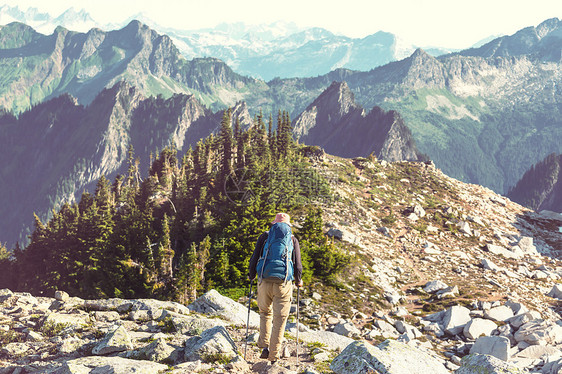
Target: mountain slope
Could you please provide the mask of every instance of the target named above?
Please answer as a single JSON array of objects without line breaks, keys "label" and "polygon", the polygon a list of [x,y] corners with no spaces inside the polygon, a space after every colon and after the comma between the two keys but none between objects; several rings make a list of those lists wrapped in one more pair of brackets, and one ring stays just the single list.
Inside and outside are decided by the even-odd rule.
[{"label": "mountain slope", "polygon": [[479,47],[460,52],[460,54],[469,56],[492,57],[507,57],[527,55],[544,61],[561,62],[562,44],[562,21],[556,18],[552,18],[544,21],[536,27],[528,27],[521,30],[512,35],[497,38]]},{"label": "mountain slope", "polygon": [[558,212],[562,212],[562,176],[560,172],[562,165],[562,155],[551,154],[542,161],[538,163],[526,172],[518,183],[511,189],[507,195],[509,198],[521,204],[537,211],[548,210]]},{"label": "mountain slope", "polygon": [[12,23],[0,29],[1,55],[0,75],[4,83],[0,91],[0,106],[18,111],[49,98],[68,92],[83,104],[89,104],[104,87],[110,87],[119,81],[124,80],[141,89],[146,96],[161,94],[168,97],[175,93],[193,93],[209,106],[233,105],[237,100],[238,90],[243,87],[250,87],[258,93],[263,84],[253,79],[240,76],[219,60],[208,58],[189,61],[184,59],[167,36],[158,34],[137,21],[132,21],[124,29],[107,32],[94,28],[85,34],[70,31],[59,27],[49,36],[39,34],[29,27],[18,23]]},{"label": "mountain slope", "polygon": [[398,113],[394,112],[385,112],[378,107],[374,107],[367,115],[362,107],[356,104],[352,93],[346,83],[334,82],[303,112],[295,119],[294,128],[295,135],[305,144],[322,146],[328,153],[335,154],[345,157],[354,157],[375,154],[378,158],[390,161],[399,161],[408,160],[415,161],[424,159],[417,149],[409,131]]},{"label": "mountain slope", "polygon": [[[109,177],[126,171],[130,147],[134,148],[134,156],[138,159],[141,170],[147,170],[151,155],[168,146],[175,146],[181,153],[217,129],[223,112],[214,113],[205,107],[193,96],[175,95],[168,99],[158,98],[146,98],[139,89],[123,82],[104,90],[85,108],[70,96],[66,95],[47,101],[20,115],[17,119],[8,113],[0,118],[0,136],[7,141],[0,152],[3,161],[0,176],[2,183],[2,202],[0,210],[1,241],[13,245],[15,241],[25,242],[35,211],[42,220],[48,216],[51,209],[59,207],[64,202],[74,201],[85,190],[89,190],[102,175]],[[242,102],[232,109],[241,120],[242,126],[247,127],[250,123],[246,105]]]}]

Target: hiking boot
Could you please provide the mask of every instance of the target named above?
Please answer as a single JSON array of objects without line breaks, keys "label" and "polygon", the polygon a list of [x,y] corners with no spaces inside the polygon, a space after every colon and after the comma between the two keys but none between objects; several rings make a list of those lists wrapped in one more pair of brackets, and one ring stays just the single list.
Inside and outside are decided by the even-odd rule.
[{"label": "hiking boot", "polygon": [[268,348],[264,348],[260,356],[260,358],[265,359],[267,359],[269,356],[269,350]]}]

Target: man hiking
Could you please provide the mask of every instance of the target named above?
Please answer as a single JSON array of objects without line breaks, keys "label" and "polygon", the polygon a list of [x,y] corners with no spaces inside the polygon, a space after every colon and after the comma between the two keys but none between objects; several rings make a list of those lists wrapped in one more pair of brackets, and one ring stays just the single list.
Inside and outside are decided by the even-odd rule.
[{"label": "man hiking", "polygon": [[249,264],[249,277],[251,281],[258,275],[258,290],[257,299],[260,312],[260,333],[258,343],[258,347],[263,349],[260,358],[266,358],[273,364],[279,359],[282,341],[287,320],[290,310],[294,280],[297,287],[302,287],[302,268],[300,248],[298,241],[292,234],[289,214],[279,212],[272,223],[269,232],[262,233],[258,239]]}]

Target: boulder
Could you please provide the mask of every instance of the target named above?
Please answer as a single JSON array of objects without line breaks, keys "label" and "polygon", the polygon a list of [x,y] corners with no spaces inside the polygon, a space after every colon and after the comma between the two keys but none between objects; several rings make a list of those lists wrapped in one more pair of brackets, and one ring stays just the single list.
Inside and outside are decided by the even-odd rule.
[{"label": "boulder", "polygon": [[475,343],[470,350],[470,354],[475,353],[493,356],[501,360],[506,361],[510,358],[510,342],[508,338],[501,336],[484,336],[476,339]]},{"label": "boulder", "polygon": [[522,236],[524,237],[521,237],[517,245],[522,250],[525,255],[536,256],[540,256],[533,242],[533,238],[532,237],[528,237]]},{"label": "boulder", "polygon": [[426,283],[423,289],[426,292],[430,293],[434,293],[440,290],[447,289],[449,286],[443,282],[439,280],[434,280]]},{"label": "boulder", "polygon": [[62,326],[75,328],[75,329],[79,328],[84,327],[90,324],[90,318],[88,314],[82,312],[82,313],[67,314],[61,313],[52,313],[47,316],[43,322],[43,326]]},{"label": "boulder", "polygon": [[559,359],[559,360],[548,362],[543,366],[542,371],[543,374],[559,374],[562,370],[562,359]]},{"label": "boulder", "polygon": [[424,374],[428,373],[439,374],[444,374],[449,372],[440,361],[430,355],[408,345],[394,340],[386,340],[376,347],[364,341],[356,341],[347,346],[331,363],[330,368],[337,374],[361,374],[369,372],[393,374]]},{"label": "boulder", "polygon": [[519,329],[514,335],[515,340],[518,342],[524,341],[532,345],[538,344],[541,345],[554,345],[562,343],[562,327],[554,323],[543,320],[534,320],[524,324]]},{"label": "boulder", "polygon": [[28,354],[28,352],[31,348],[29,344],[25,343],[12,342],[7,344],[3,346],[0,352],[3,355],[13,358],[19,358],[27,354]]},{"label": "boulder", "polygon": [[481,261],[482,267],[485,269],[493,271],[500,271],[500,268],[490,260],[486,259],[487,258],[482,258]]},{"label": "boulder", "polygon": [[165,311],[161,319],[167,323],[171,324],[170,329],[182,334],[197,335],[204,331],[217,326],[226,326],[228,323],[221,319],[215,318],[194,317],[182,315],[176,313]]},{"label": "boulder", "polygon": [[205,331],[199,336],[192,337],[186,341],[185,348],[184,359],[187,361],[192,361],[201,360],[204,362],[214,356],[219,355],[231,359],[237,356],[237,347],[226,329],[222,326],[217,326]]},{"label": "boulder", "polygon": [[562,299],[562,284],[557,284],[555,285],[554,285],[547,295],[553,298],[560,299]]},{"label": "boulder", "polygon": [[111,311],[111,310],[115,311],[119,310],[120,311],[128,311],[132,306],[133,302],[132,300],[128,300],[116,298],[108,298],[110,299],[88,300],[84,300],[84,306],[87,310],[100,311]]},{"label": "boulder", "polygon": [[443,316],[442,325],[445,332],[451,335],[457,335],[463,331],[465,325],[471,320],[470,313],[469,309],[462,306],[456,305],[446,310]]},{"label": "boulder", "polygon": [[523,314],[517,315],[507,320],[508,323],[516,329],[527,323],[537,319],[538,316],[533,313],[529,312]]},{"label": "boulder", "polygon": [[[245,306],[227,297],[221,295],[220,293],[213,289],[201,296],[188,306],[189,310],[200,313],[212,316],[218,316],[235,324],[244,326],[247,324],[248,312],[247,306]],[[260,322],[259,316],[255,311],[250,311],[250,327],[259,328]]]},{"label": "boulder", "polygon": [[180,354],[179,350],[172,346],[168,344],[165,338],[158,338],[146,346],[138,350],[137,356],[139,359],[148,360],[156,362],[174,363],[180,358]]},{"label": "boulder", "polygon": [[544,356],[553,356],[557,358],[562,357],[562,352],[558,349],[554,347],[550,346],[532,345],[518,352],[514,357],[520,358],[535,359],[540,359]]},{"label": "boulder", "polygon": [[63,302],[67,301],[69,298],[69,294],[64,291],[59,290],[55,292],[55,296],[54,294],[56,300]]},{"label": "boulder", "polygon": [[[336,333],[328,331],[299,331],[299,339],[306,343],[313,343],[318,342],[324,345],[327,349],[334,350],[342,350],[351,343],[355,341],[348,337],[340,335]],[[294,337],[296,329],[295,332],[291,332]]]},{"label": "boulder", "polygon": [[463,329],[463,334],[467,339],[475,340],[481,336],[490,336],[497,327],[497,325],[492,321],[480,318],[474,318],[465,325]]},{"label": "boulder", "polygon": [[112,353],[125,351],[134,349],[131,340],[131,339],[126,329],[121,325],[112,331],[108,332],[100,342],[93,348],[92,353],[95,355],[104,355]]},{"label": "boulder", "polygon": [[493,321],[505,321],[513,317],[514,315],[513,311],[510,307],[503,305],[502,306],[494,307],[489,309],[484,312],[484,317]]},{"label": "boulder", "polygon": [[487,244],[486,249],[490,252],[497,255],[500,255],[506,258],[519,259],[523,256],[523,252],[521,250],[517,251],[511,251],[508,249],[504,247],[491,244]]},{"label": "boulder", "polygon": [[341,335],[353,338],[354,337],[359,337],[361,334],[360,330],[352,323],[350,322],[346,322],[344,323],[340,323],[335,326],[333,330],[333,332],[334,332]]},{"label": "boulder", "polygon": [[475,354],[470,354],[462,358],[461,363],[461,367],[455,371],[455,374],[475,374],[479,373],[494,374],[525,374],[527,371],[507,362],[501,360],[493,356],[474,353]]},{"label": "boulder", "polygon": [[63,363],[59,370],[55,371],[56,374],[71,374],[94,373],[101,373],[124,374],[132,373],[139,374],[152,374],[167,371],[169,366],[144,360],[136,360],[119,357],[103,357],[89,356],[67,361]]}]

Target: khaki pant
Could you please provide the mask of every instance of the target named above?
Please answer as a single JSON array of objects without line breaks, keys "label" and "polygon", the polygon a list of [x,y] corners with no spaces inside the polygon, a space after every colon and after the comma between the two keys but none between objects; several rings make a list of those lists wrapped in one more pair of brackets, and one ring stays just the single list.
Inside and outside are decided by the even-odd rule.
[{"label": "khaki pant", "polygon": [[258,343],[258,347],[263,348],[269,348],[269,360],[274,361],[278,359],[280,355],[281,345],[283,338],[286,324],[290,311],[293,287],[292,282],[287,282],[265,279],[258,283],[258,292],[257,299],[260,312],[260,333]]}]

